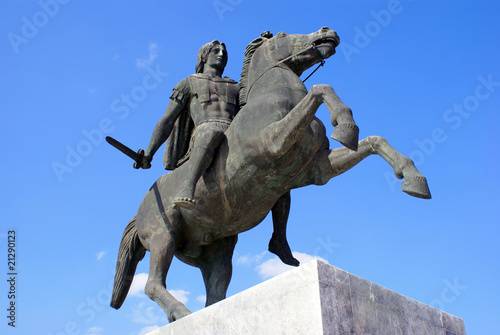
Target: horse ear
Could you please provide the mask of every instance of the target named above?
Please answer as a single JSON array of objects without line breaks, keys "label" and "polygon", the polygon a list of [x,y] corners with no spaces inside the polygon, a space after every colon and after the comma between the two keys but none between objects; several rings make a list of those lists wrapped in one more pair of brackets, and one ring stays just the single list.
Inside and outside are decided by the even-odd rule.
[{"label": "horse ear", "polygon": [[261,37],[268,39],[272,38],[273,36],[273,35],[270,31],[266,31],[262,33],[261,32]]}]

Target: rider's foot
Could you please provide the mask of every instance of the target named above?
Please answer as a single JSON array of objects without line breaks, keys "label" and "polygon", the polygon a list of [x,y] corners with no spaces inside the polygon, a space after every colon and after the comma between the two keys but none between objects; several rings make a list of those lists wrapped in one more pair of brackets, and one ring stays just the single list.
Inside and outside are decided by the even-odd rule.
[{"label": "rider's foot", "polygon": [[190,209],[194,208],[196,204],[196,200],[188,197],[179,197],[174,199],[173,203],[179,207],[183,208]]},{"label": "rider's foot", "polygon": [[180,189],[177,194],[177,195],[173,201],[174,204],[178,206],[183,208],[190,209],[194,208],[196,204],[196,201],[195,201],[192,187],[191,187],[185,183]]},{"label": "rider's foot", "polygon": [[268,250],[276,255],[280,258],[283,263],[293,266],[299,266],[300,262],[295,258],[293,256],[287,241],[284,239],[278,239],[277,235],[273,232],[269,245]]},{"label": "rider's foot", "polygon": [[357,151],[358,149],[359,129],[356,124],[350,123],[339,123],[334,129],[331,135],[332,139],[339,141],[343,145],[348,148],[352,150]]}]

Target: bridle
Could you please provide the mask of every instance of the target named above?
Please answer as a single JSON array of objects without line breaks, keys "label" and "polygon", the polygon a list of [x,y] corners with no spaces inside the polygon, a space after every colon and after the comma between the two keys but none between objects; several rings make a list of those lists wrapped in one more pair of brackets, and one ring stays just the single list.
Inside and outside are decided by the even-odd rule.
[{"label": "bridle", "polygon": [[[265,70],[262,74],[257,77],[249,87],[246,94],[247,96],[249,95],[251,90],[255,83],[261,79],[264,75],[272,69],[276,67],[279,67],[283,69],[289,70],[293,72],[290,68],[282,66],[281,65],[290,59],[296,56],[306,52],[312,49],[316,49],[316,45],[312,42],[311,44],[310,42],[308,47],[285,58],[273,65],[272,65]],[[325,60],[321,60],[321,62],[318,66],[307,78],[303,80],[303,83],[308,79],[321,67],[325,64]]]}]

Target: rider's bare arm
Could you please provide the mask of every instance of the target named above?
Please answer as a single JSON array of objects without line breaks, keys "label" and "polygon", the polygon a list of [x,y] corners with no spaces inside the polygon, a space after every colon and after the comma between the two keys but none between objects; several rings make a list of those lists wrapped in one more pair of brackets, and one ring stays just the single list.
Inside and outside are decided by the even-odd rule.
[{"label": "rider's bare arm", "polygon": [[144,159],[142,166],[144,168],[149,168],[153,156],[162,144],[166,141],[170,134],[174,126],[175,121],[180,115],[184,108],[183,104],[177,100],[171,100],[168,106],[164,115],[160,119],[157,123],[154,130],[149,144],[145,152]]}]

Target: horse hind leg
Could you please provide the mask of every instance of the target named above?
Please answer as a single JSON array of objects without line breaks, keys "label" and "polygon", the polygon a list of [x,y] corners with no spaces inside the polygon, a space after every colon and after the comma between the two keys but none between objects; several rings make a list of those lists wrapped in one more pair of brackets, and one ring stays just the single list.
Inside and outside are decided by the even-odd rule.
[{"label": "horse hind leg", "polygon": [[175,250],[175,242],[174,238],[166,228],[156,232],[150,239],[150,266],[148,278],[145,288],[145,293],[161,307],[167,315],[170,323],[191,313],[186,307],[172,296],[166,289],[166,278]]},{"label": "horse hind leg", "polygon": [[237,239],[237,235],[231,236],[215,241],[211,244],[204,247],[203,253],[197,261],[203,277],[206,289],[206,306],[213,304],[226,298],[227,291],[232,275],[232,258]]}]

